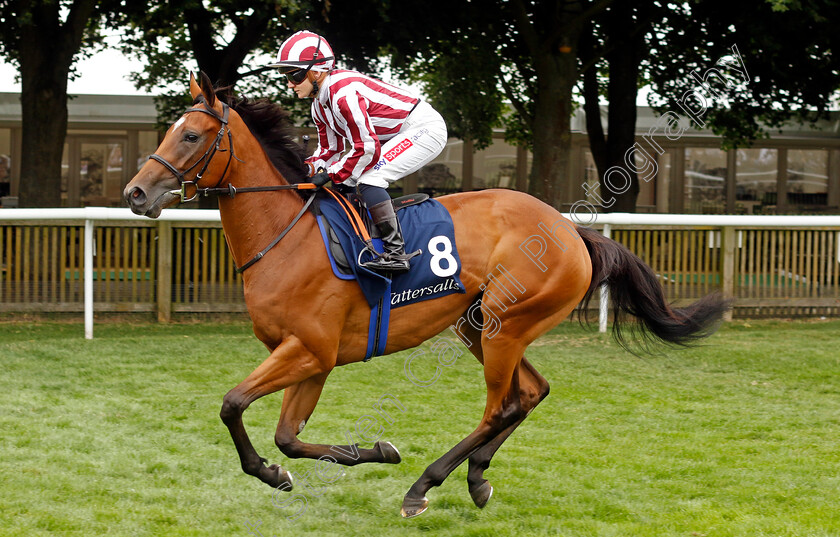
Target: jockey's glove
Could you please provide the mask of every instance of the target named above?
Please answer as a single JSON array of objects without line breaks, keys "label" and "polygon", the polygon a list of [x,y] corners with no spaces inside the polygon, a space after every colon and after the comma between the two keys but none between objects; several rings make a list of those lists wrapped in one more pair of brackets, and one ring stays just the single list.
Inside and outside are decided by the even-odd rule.
[{"label": "jockey's glove", "polygon": [[322,172],[317,173],[310,178],[310,182],[317,186],[317,187],[321,187],[326,184],[330,182],[329,174],[325,171],[320,171]]}]

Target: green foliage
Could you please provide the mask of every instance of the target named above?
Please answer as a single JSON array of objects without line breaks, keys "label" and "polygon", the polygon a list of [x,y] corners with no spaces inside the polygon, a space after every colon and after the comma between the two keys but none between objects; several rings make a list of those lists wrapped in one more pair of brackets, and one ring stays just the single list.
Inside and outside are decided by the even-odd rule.
[{"label": "green foliage", "polygon": [[[834,0],[824,0],[806,3],[790,0],[758,0],[734,3],[721,0],[695,1],[680,10],[673,10],[666,21],[667,36],[652,42],[649,76],[655,93],[651,96],[652,104],[661,111],[681,112],[678,102],[701,85],[690,73],[701,75],[713,67],[724,73],[726,83],[711,78],[714,93],[701,89],[697,93],[704,95],[708,106],[703,119],[716,134],[723,136],[727,147],[747,145],[756,138],[765,137],[789,121],[814,122],[825,117],[834,93],[840,86],[840,57],[834,52],[840,49],[840,35],[836,29],[840,3]],[[733,45],[737,47],[749,75],[748,82],[732,72]]]},{"label": "green foliage", "polygon": [[101,38],[100,31],[101,3],[97,0],[9,0],[0,4],[0,18],[4,23],[0,32],[0,53],[18,67],[22,89],[21,102],[21,115],[23,124],[20,153],[19,204],[23,207],[54,207],[60,205],[60,192],[61,158],[66,132],[67,81],[74,76],[74,63],[88,51],[97,46]]},{"label": "green foliage", "polygon": [[[581,16],[570,22],[552,9],[559,3],[432,1],[407,1],[386,3],[366,2],[333,6],[327,28],[333,41],[361,63],[368,64],[383,50],[416,79],[424,82],[454,133],[485,133],[502,121],[510,141],[530,144],[543,134],[532,132],[539,66],[552,61],[552,50],[560,40],[581,32],[575,47],[581,70],[594,62],[609,81],[610,67],[603,59],[630,44],[611,38],[610,22],[615,6],[610,2],[563,2],[564,10],[580,9]],[[834,0],[756,0],[734,3],[721,0],[695,0],[676,4],[650,0],[637,4],[635,16],[619,22],[620,26],[636,25],[644,34],[641,74],[624,88],[652,85],[652,104],[661,111],[677,110],[675,101],[697,84],[689,75],[692,70],[705,71],[737,44],[752,78],[748,84],[734,84],[726,95],[716,100],[705,118],[709,127],[731,147],[766,135],[792,118],[808,122],[823,117],[834,91],[840,87],[837,20],[840,4]],[[527,44],[528,33],[516,22],[518,10],[525,10],[539,42],[539,55]],[[617,106],[623,95],[613,95],[611,106]],[[500,108],[489,103],[497,97],[505,104]],[[462,76],[451,74],[453,65],[461,70]],[[470,61],[457,62],[459,56]]]},{"label": "green foliage", "polygon": [[[22,36],[28,31],[33,32],[44,38],[49,35],[52,40],[45,38],[43,48],[46,50],[55,45],[55,39],[71,44],[66,37],[74,31],[73,27],[77,24],[82,26],[81,44],[77,49],[67,51],[75,59],[88,56],[103,47],[102,25],[104,20],[102,2],[75,2],[68,0],[37,0],[29,2],[22,0],[3,0],[0,5],[0,57],[20,69],[22,49]],[[76,22],[72,14],[83,10],[82,4],[95,4],[91,17]],[[70,78],[74,78],[77,74],[71,64],[70,71]]]},{"label": "green foliage", "polygon": [[[582,72],[594,65],[605,80],[633,77],[610,97],[611,107],[635,107],[630,91],[648,82],[653,89],[651,104],[661,111],[679,111],[677,100],[698,86],[690,72],[706,72],[736,44],[750,74],[749,82],[729,85],[711,100],[703,120],[731,146],[744,145],[779,128],[791,119],[810,122],[823,118],[840,83],[840,34],[837,30],[838,0],[753,0],[742,2],[706,0],[672,3],[650,0],[635,4],[630,17],[616,16],[625,5],[606,0],[550,1],[512,1],[426,0],[327,2],[316,0],[155,0],[151,2],[99,0],[96,15],[87,20],[80,55],[101,45],[101,20],[107,28],[121,32],[123,52],[143,60],[146,68],[132,77],[139,88],[157,93],[162,125],[167,125],[185,108],[189,70],[204,70],[216,84],[233,85],[240,95],[269,97],[296,111],[296,117],[308,118],[308,101],[295,100],[275,72],[255,72],[273,56],[279,43],[292,32],[307,28],[326,34],[344,65],[374,72],[383,56],[389,56],[396,72],[422,84],[433,104],[444,114],[452,135],[475,140],[478,149],[489,144],[493,127],[505,126],[507,140],[548,156],[565,150],[551,122],[536,123],[534,118],[572,114],[574,105],[553,106],[567,98]],[[39,9],[25,9],[23,0],[0,1],[0,55],[18,65],[21,32],[45,9],[57,13],[79,3],[66,0],[41,0],[25,4]],[[628,63],[641,66],[640,74],[618,73],[610,58],[628,48],[633,33],[615,32],[635,28],[644,33],[643,51]],[[562,67],[562,46],[577,56],[577,66]],[[568,121],[568,117],[552,118],[555,125]],[[44,25],[42,34],[54,34]]]},{"label": "green foliage", "polygon": [[168,125],[179,115],[187,103],[189,72],[203,70],[218,87],[233,86],[235,93],[252,98],[265,97],[282,102],[290,108],[306,108],[291,100],[283,78],[274,71],[259,71],[273,58],[281,41],[305,25],[315,12],[318,2],[302,0],[261,0],[256,2],[239,0],[215,0],[209,3],[195,0],[162,1],[132,4],[132,9],[114,10],[110,20],[111,25],[124,29],[124,35],[120,46],[125,54],[143,59],[146,69],[130,75],[137,87],[157,94],[160,125]]},{"label": "green foliage", "polygon": [[20,2],[2,2],[0,5],[0,26],[3,30],[0,33],[0,57],[14,65],[19,66],[19,49],[20,27],[27,25],[31,25],[33,21],[32,13],[21,9]]},{"label": "green foliage", "polygon": [[[481,2],[432,0],[425,2],[408,1],[383,3],[378,2],[336,3],[332,5],[324,29],[335,49],[343,52],[348,64],[362,69],[375,70],[379,56],[386,55],[391,59],[389,64],[396,72],[422,85],[431,102],[444,116],[451,136],[474,140],[476,148],[482,149],[491,143],[493,128],[510,123],[515,141],[527,140],[528,119],[511,119],[509,98],[500,82],[503,72],[508,72],[507,78],[518,77],[512,84],[519,93],[515,95],[526,103],[528,95],[533,95],[534,73],[527,60],[522,63],[522,47],[518,43],[509,9],[503,2]],[[526,70],[529,75],[523,77],[517,68]]]},{"label": "green foliage", "polygon": [[502,93],[497,82],[499,70],[499,55],[487,55],[487,47],[492,47],[492,43],[475,40],[464,40],[446,44],[435,58],[417,60],[411,67],[415,80],[423,82],[425,91],[431,103],[447,120],[450,136],[474,140],[476,149],[484,149],[492,143],[492,128],[498,125],[504,108]]},{"label": "green foliage", "polygon": [[[506,101],[513,103],[506,107],[506,112],[501,119],[505,129],[505,139],[512,144],[527,147],[533,151],[534,137],[532,121],[536,113],[534,104],[535,100],[535,87],[532,81],[536,79],[536,74],[527,62],[503,66],[500,81],[505,90]],[[519,96],[516,102],[506,97],[510,95],[515,95]]]}]

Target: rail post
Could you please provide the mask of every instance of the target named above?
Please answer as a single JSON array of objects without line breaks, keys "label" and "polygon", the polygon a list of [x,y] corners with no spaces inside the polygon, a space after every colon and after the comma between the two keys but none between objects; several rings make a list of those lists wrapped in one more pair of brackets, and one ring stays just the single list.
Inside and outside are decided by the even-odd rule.
[{"label": "rail post", "polygon": [[[599,332],[604,333],[607,331],[607,327],[609,304],[609,291],[606,285],[602,285],[600,288],[599,315]],[[604,224],[602,233],[605,238],[611,238],[611,224]]]},{"label": "rail post", "polygon": [[85,339],[93,339],[94,302],[93,291],[93,273],[94,241],[94,226],[95,222],[92,218],[85,219],[84,238],[84,310]]},{"label": "rail post", "polygon": [[172,296],[172,271],[173,267],[172,258],[172,223],[168,221],[159,221],[157,228],[158,233],[156,279],[156,296],[157,316],[158,322],[169,322],[171,318]]},{"label": "rail post", "polygon": [[[722,292],[725,299],[733,299],[735,295],[735,253],[737,246],[737,234],[734,226],[723,226],[721,233],[721,256]],[[730,308],[724,315],[724,321],[728,322],[732,320],[732,311]]]}]

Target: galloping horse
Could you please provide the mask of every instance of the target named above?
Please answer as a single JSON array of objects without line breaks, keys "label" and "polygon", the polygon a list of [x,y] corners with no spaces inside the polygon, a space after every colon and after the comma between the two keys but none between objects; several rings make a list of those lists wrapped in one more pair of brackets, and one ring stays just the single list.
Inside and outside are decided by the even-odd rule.
[{"label": "galloping horse", "polygon": [[[268,101],[222,101],[203,72],[199,83],[191,76],[190,84],[194,105],[168,130],[158,150],[124,189],[125,198],[134,212],[154,218],[192,192],[225,192],[219,199],[222,224],[236,266],[250,264],[243,273],[244,295],[256,336],[271,351],[267,359],[224,397],[220,417],[229,429],[244,471],[273,487],[291,488],[291,475],[276,464],[267,466],[250,442],[241,417],[252,402],[265,395],[285,389],[275,443],[287,458],[330,458],[341,464],[401,462],[399,452],[389,442],[378,442],[371,448],[309,444],[298,438],[317,403],[328,375],[335,367],[361,361],[366,353],[370,308],[356,282],[332,278],[329,260],[314,215],[306,209],[300,190],[309,186],[301,148],[293,142],[288,114]],[[475,430],[425,470],[404,496],[401,514],[407,518],[422,513],[428,506],[427,492],[468,458],[468,489],[476,506],[484,507],[493,491],[483,474],[503,442],[549,392],[549,384],[523,356],[529,344],[565,319],[582,302],[586,304],[600,285],[607,284],[615,310],[614,327],[620,330],[627,314],[637,317],[643,335],[679,345],[708,335],[729,305],[713,294],[681,310],[668,306],[655,273],[626,248],[590,229],[573,225],[552,207],[524,193],[502,189],[449,195],[438,199],[452,216],[461,264],[460,278],[466,291],[392,310],[385,355],[412,348],[452,327],[483,366],[487,392],[485,410]]]}]

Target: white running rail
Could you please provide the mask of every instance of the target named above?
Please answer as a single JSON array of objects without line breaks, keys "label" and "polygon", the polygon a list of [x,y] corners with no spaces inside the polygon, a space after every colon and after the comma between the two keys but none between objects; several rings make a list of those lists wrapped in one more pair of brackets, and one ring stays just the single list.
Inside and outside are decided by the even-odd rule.
[{"label": "white running rail", "polygon": [[[595,222],[582,222],[583,225],[603,225],[603,234],[609,238],[613,226],[702,226],[748,228],[783,227],[797,228],[840,227],[840,215],[829,216],[714,215],[656,214],[606,213],[598,214]],[[97,222],[122,221],[149,221],[146,217],[136,215],[126,208],[86,207],[82,208],[48,209],[0,209],[0,221],[47,221],[52,220],[83,221],[85,228],[84,275],[84,305],[85,339],[93,339],[93,245],[94,229]],[[175,222],[220,222],[219,210],[179,209],[166,209],[157,220]],[[602,288],[599,307],[599,328],[603,333],[607,328],[608,293]]]}]

